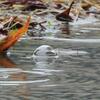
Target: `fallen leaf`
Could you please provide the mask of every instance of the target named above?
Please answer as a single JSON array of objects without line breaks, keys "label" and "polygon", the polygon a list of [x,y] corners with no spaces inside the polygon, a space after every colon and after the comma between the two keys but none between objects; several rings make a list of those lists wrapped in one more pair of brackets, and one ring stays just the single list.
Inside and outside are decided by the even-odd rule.
[{"label": "fallen leaf", "polygon": [[7,50],[16,43],[19,38],[24,34],[27,32],[29,26],[30,20],[30,16],[27,20],[27,21],[23,27],[17,30],[17,32],[15,32],[11,33],[13,32],[9,33],[9,34],[5,40],[2,41],[5,41],[1,44],[0,45],[0,52],[3,52]]}]

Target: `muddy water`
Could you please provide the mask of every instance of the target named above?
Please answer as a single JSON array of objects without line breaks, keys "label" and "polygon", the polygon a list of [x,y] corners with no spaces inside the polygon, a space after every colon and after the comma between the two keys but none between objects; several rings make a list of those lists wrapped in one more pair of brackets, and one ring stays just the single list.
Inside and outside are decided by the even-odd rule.
[{"label": "muddy water", "polygon": [[[45,39],[47,38],[24,38],[8,51],[8,55],[2,56],[0,56],[0,100],[100,100],[100,51],[99,40],[97,41],[87,40],[87,43],[83,41],[79,42],[81,43],[75,42],[67,41],[61,37],[60,36],[60,40],[54,37],[57,35],[52,35],[55,36],[51,39],[52,38]],[[93,39],[100,38],[100,28],[99,23],[94,23],[95,27],[94,28],[89,26],[88,27],[84,26],[80,27],[79,31],[76,27],[71,28],[71,32],[72,32],[70,40],[71,39],[76,38],[83,39],[89,36],[89,38]],[[44,59],[41,56],[40,58],[30,57],[33,53],[34,50],[38,47],[43,44],[47,44],[52,46],[58,53],[59,54],[57,58],[48,57]]]}]

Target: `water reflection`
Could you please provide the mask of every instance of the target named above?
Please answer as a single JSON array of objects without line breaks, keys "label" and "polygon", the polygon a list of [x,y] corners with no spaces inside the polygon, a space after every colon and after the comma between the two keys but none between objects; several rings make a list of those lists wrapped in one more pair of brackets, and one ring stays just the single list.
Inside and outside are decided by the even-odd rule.
[{"label": "water reflection", "polygon": [[[0,68],[0,73],[4,75],[8,75],[8,77],[4,78],[0,78],[0,95],[0,99],[2,100],[2,97],[10,98],[10,100],[34,100],[32,99],[41,100],[45,100],[43,99],[50,100],[62,100],[62,98],[65,100],[68,98],[68,100],[87,100],[88,97],[91,98],[95,99],[96,97],[100,97],[100,87],[99,89],[100,81],[100,49],[98,48],[93,49],[84,47],[75,49],[76,48],[70,48],[70,49],[66,47],[65,48],[57,47],[53,47],[59,56],[58,58],[45,56],[47,57],[41,57],[41,56],[29,58],[26,56],[33,54],[33,50],[32,48],[24,49],[25,48],[21,46],[18,46],[16,50],[10,52],[13,52],[8,58],[13,60],[15,62],[16,60],[16,66],[14,67],[4,67]],[[40,46],[38,45],[33,47],[35,51],[37,47],[39,47]]]},{"label": "water reflection", "polygon": [[13,68],[17,65],[5,54],[1,54],[0,57],[0,66],[7,68]]},{"label": "water reflection", "polygon": [[[5,55],[1,55],[0,58],[0,66],[3,68],[0,68],[0,88],[2,88],[2,87],[6,89],[1,91],[3,92],[1,93],[0,98],[1,100],[5,98],[5,99],[16,100],[18,99],[19,100],[19,98],[23,98],[23,100],[30,100],[30,95],[33,95],[30,92],[29,85],[27,84],[33,84],[34,82],[34,86],[36,86],[41,83],[47,82],[49,79],[44,78],[40,75],[44,74],[41,72],[40,74],[39,71],[33,71],[29,70],[31,71],[20,69],[22,68],[16,68],[19,66],[17,65],[11,60],[9,56]],[[8,90],[11,92],[7,92]],[[3,91],[4,91],[6,92],[4,93]],[[12,90],[15,89],[14,91]],[[10,94],[11,93],[11,96]]]},{"label": "water reflection", "polygon": [[[7,55],[1,55],[0,58],[1,56],[0,61],[0,67],[1,65],[0,72],[0,85],[16,85],[29,84],[36,83],[40,83],[48,81],[48,79],[38,79],[37,76],[39,77],[39,76],[43,77],[41,76],[45,76],[45,73],[41,71],[42,72],[37,71],[33,71],[28,69],[28,70],[23,69],[22,70],[21,65],[18,65],[13,62]],[[31,75],[33,79],[30,79],[30,77]],[[33,76],[34,74],[34,78]]]},{"label": "water reflection", "polygon": [[[0,85],[7,86],[11,85],[12,87],[13,85],[16,86],[20,84],[13,81],[19,80],[17,81],[23,81],[27,80],[27,75],[26,74],[21,72],[21,70],[16,68],[16,64],[10,59],[11,58],[6,55],[6,54],[2,54],[1,56],[0,54],[0,66],[3,68],[0,68]],[[16,91],[16,92],[20,92],[21,93],[17,95],[19,96],[23,96],[24,100],[30,100],[28,99],[27,99],[27,95],[29,95],[29,93],[28,89],[26,85],[22,85],[20,86],[19,86],[17,90]],[[10,98],[10,99],[11,100],[11,98],[14,98],[13,96],[4,97],[7,99],[8,98]],[[1,97],[0,95],[0,99],[4,99]]]},{"label": "water reflection", "polygon": [[[0,74],[2,77],[0,78],[8,79],[6,78],[13,80],[22,80],[20,81],[25,80],[26,80],[26,75],[23,73],[20,72],[23,70],[16,68],[16,64],[6,55],[8,54],[3,54],[1,55],[0,56],[0,66],[3,68],[0,68]],[[5,82],[0,81],[1,85],[3,83],[7,83]]]}]

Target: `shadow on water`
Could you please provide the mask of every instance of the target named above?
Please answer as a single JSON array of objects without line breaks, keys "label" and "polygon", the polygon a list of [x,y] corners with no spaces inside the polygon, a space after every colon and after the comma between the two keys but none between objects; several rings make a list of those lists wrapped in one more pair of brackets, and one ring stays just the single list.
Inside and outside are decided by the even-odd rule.
[{"label": "shadow on water", "polygon": [[5,68],[13,68],[17,65],[5,54],[1,54],[0,57],[0,66],[3,66]]}]

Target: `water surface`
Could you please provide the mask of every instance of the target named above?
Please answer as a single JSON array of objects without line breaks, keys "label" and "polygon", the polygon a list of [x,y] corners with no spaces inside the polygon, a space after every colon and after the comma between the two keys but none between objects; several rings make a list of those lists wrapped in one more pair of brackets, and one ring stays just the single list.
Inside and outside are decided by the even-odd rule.
[{"label": "water surface", "polygon": [[[55,40],[50,40],[46,41],[41,39],[40,40],[28,39],[24,38],[20,41],[13,47],[8,51],[8,56],[0,56],[0,100],[100,100],[100,51],[99,44],[96,46],[91,43],[85,45],[86,43],[83,45],[78,45],[74,46],[74,42],[72,43],[73,45],[67,45],[67,42],[63,40],[62,44],[58,41],[59,42],[55,42]],[[30,57],[33,53],[34,50],[38,47],[44,44],[51,45],[54,49],[58,50],[59,56],[58,58],[46,58],[44,59],[40,57],[39,59],[34,58]],[[70,29],[72,29],[72,33],[80,33],[80,34],[75,35],[71,34],[72,38],[80,38],[84,39],[86,37],[91,34],[91,37],[88,37],[93,39],[98,38],[99,40],[100,33],[99,35],[100,30],[99,29],[100,27],[91,27],[87,28],[86,25],[84,28],[82,25],[82,29],[76,30],[78,29],[74,27]],[[82,31],[83,33],[82,35],[81,33]]]}]

